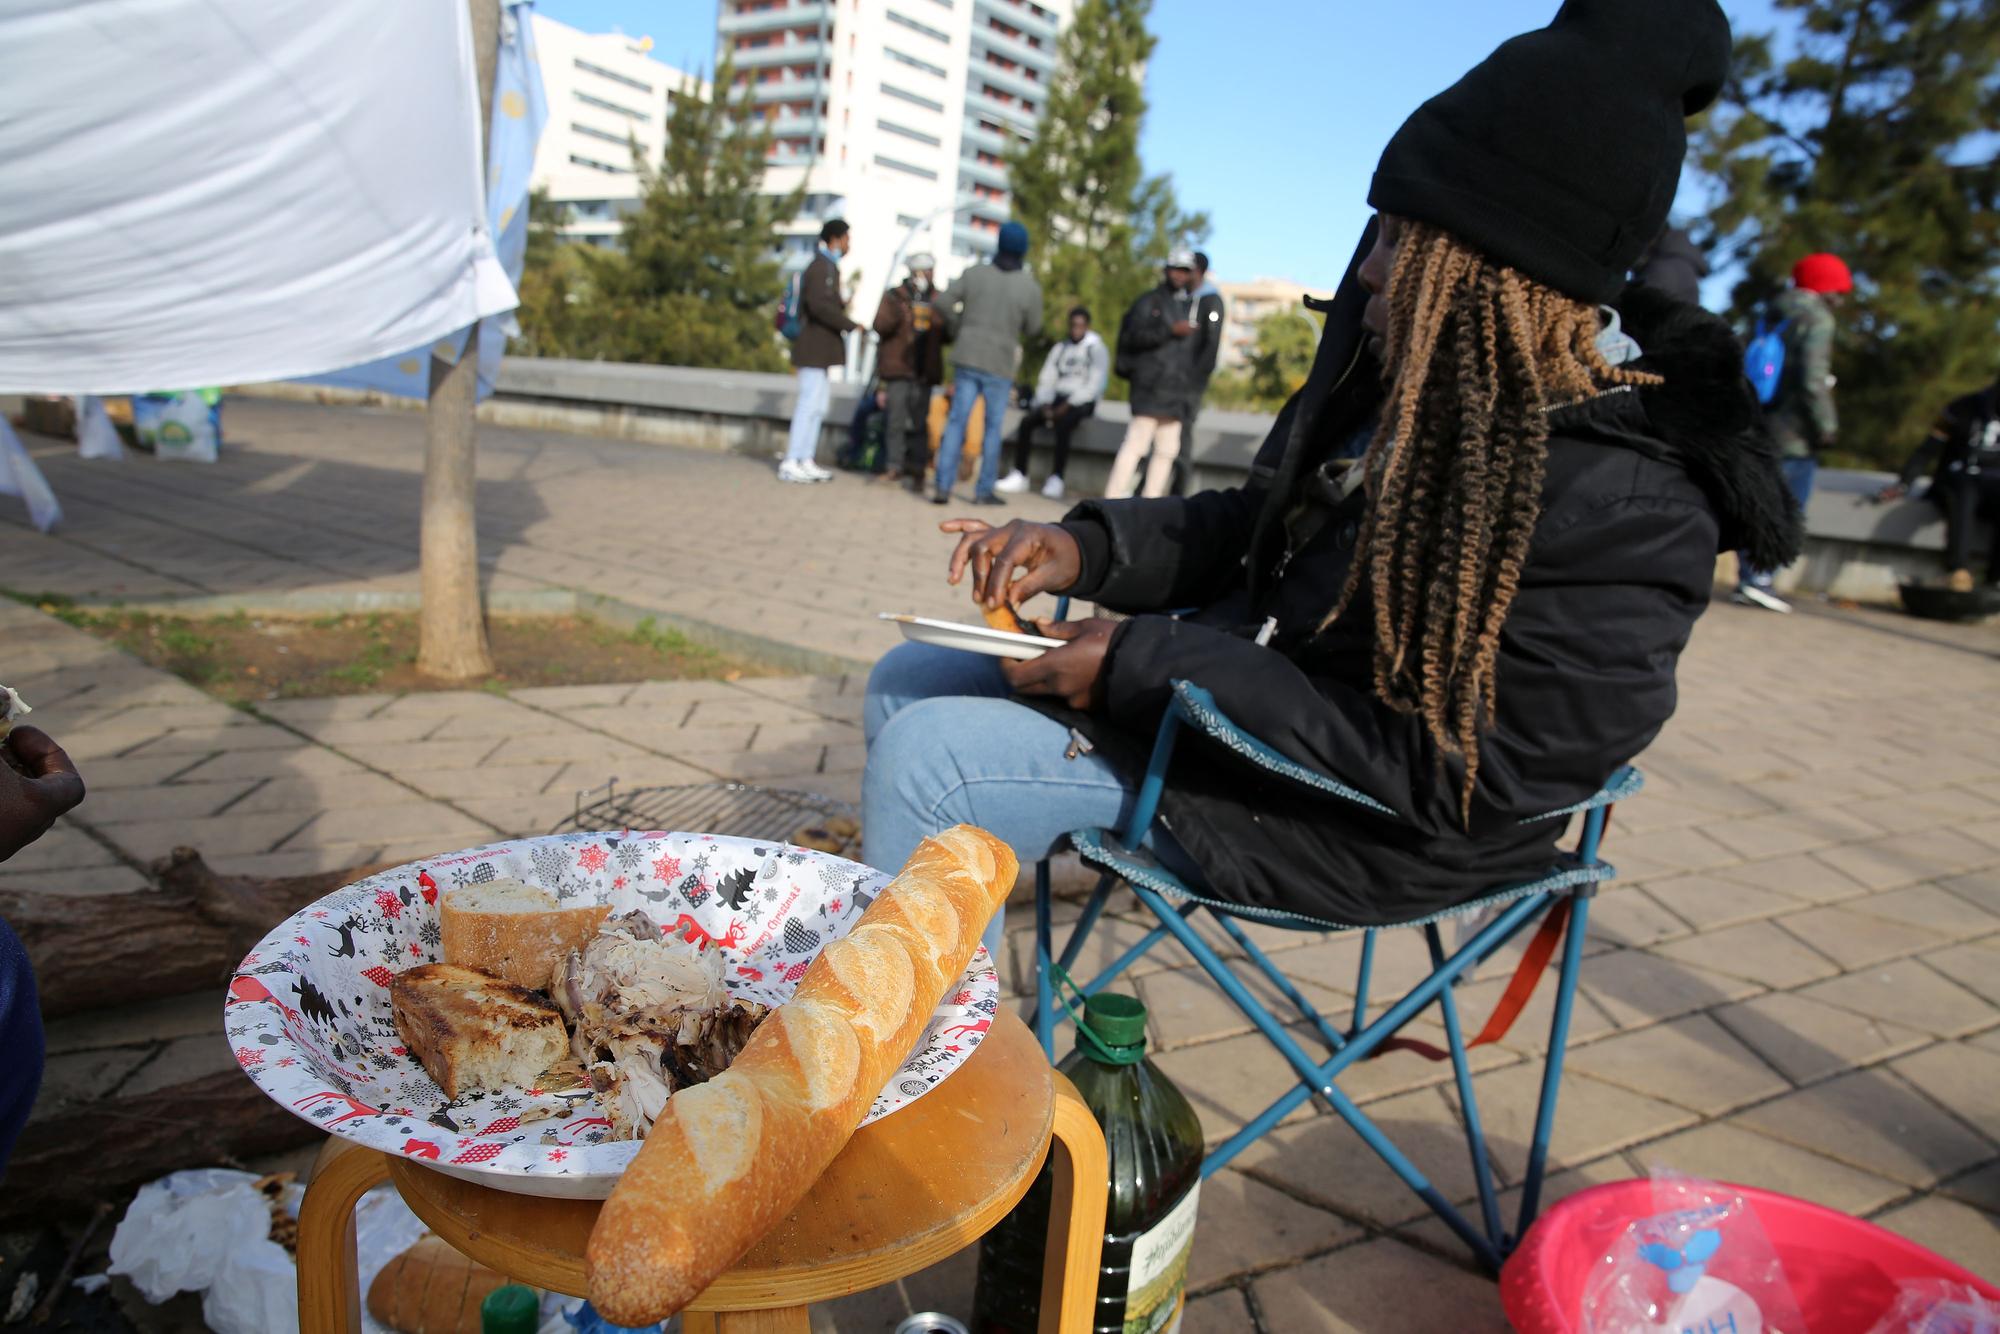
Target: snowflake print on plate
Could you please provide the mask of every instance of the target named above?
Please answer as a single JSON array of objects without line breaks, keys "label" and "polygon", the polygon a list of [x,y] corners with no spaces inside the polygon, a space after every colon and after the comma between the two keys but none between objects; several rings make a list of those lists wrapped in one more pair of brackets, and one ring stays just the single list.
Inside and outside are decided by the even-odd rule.
[{"label": "snowflake print on plate", "polygon": [[[447,1099],[402,1045],[393,1023],[387,989],[395,974],[439,955],[437,888],[512,877],[550,889],[567,902],[606,902],[615,912],[641,907],[677,937],[723,950],[729,987],[741,998],[772,1006],[784,1003],[824,944],[847,934],[890,877],[830,855],[718,835],[628,831],[519,840],[413,862],[341,889],[276,926],[246,958],[227,989],[225,1025],[240,1066],[272,1099],[329,1132],[500,1189],[565,1198],[604,1198],[639,1145],[607,1141],[608,1120],[592,1094],[509,1087]],[[998,1005],[997,976],[983,948],[932,1017],[912,1054],[871,1106],[867,1121],[879,1119],[927,1092],[971,1055]]]}]

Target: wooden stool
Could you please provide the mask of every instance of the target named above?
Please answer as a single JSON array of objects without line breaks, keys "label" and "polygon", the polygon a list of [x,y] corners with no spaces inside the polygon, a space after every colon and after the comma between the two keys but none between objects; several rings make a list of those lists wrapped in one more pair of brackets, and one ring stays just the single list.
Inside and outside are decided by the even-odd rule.
[{"label": "wooden stool", "polygon": [[[1051,1068],[1028,1029],[1012,1013],[1001,1012],[973,1057],[936,1089],[893,1115],[860,1130],[797,1207],[691,1305],[682,1325],[687,1334],[806,1334],[809,1305],[892,1282],[955,1253],[990,1230],[1026,1192],[1049,1154],[1056,1170],[1043,1284],[1041,1330],[1058,1334],[1088,1334],[1095,1302],[1106,1210],[1109,1164],[1101,1129],[1068,1080]],[[474,1184],[337,1138],[322,1151],[301,1207],[297,1252],[301,1334],[357,1334],[360,1313],[353,1210],[362,1193],[387,1178],[428,1227],[465,1255],[518,1281],[570,1295],[586,1294],[583,1254],[601,1202],[533,1197]]]}]

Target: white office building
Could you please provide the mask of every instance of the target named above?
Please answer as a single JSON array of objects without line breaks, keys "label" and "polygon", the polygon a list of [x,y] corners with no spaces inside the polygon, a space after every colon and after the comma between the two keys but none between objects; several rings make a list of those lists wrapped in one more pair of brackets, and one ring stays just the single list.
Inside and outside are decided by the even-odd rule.
[{"label": "white office building", "polygon": [[532,181],[569,210],[566,238],[598,244],[616,243],[620,217],[635,205],[641,189],[631,154],[633,143],[649,162],[658,163],[664,146],[669,100],[686,85],[687,74],[651,56],[651,38],[585,33],[537,14],[533,22],[549,116],[537,151]]},{"label": "white office building", "polygon": [[737,94],[752,97],[775,133],[766,185],[774,195],[806,185],[806,204],[781,238],[788,268],[808,262],[822,221],[840,215],[853,227],[853,248],[842,269],[855,295],[849,311],[866,323],[886,282],[901,280],[898,252],[927,251],[937,257],[941,282],[993,251],[999,228],[1012,214],[1003,156],[1016,136],[1033,137],[1056,64],[1057,37],[1071,15],[1071,0],[721,0],[717,49],[735,60]]}]

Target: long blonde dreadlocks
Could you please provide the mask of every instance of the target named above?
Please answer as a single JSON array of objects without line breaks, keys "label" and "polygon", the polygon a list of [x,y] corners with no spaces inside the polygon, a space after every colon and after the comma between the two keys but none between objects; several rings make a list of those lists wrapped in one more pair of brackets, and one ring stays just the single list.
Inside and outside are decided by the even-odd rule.
[{"label": "long blonde dreadlocks", "polygon": [[1419,716],[1441,753],[1464,756],[1461,816],[1468,821],[1479,761],[1479,735],[1493,718],[1500,633],[1519,584],[1539,510],[1546,461],[1549,411],[1614,387],[1659,383],[1657,376],[1610,366],[1596,348],[1597,310],[1485,258],[1437,227],[1410,223],[1399,246],[1388,287],[1387,399],[1365,462],[1369,502],[1346,587],[1322,628],[1343,613],[1366,578],[1373,603],[1375,693],[1390,709]]}]

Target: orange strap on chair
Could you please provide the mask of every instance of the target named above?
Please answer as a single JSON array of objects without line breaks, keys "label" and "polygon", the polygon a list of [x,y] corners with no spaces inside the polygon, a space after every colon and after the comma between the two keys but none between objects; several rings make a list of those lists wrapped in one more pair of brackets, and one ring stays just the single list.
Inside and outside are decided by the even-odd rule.
[{"label": "orange strap on chair", "polygon": [[[1499,1041],[1507,1034],[1531,998],[1562,937],[1571,913],[1571,899],[1565,895],[1552,907],[1531,940],[1512,978],[1482,1029],[1466,1046],[1467,1050]],[[1436,1063],[1449,1059],[1450,1052],[1420,1039],[1392,1035],[1381,1043],[1369,1059],[1396,1050],[1410,1051]]]}]

